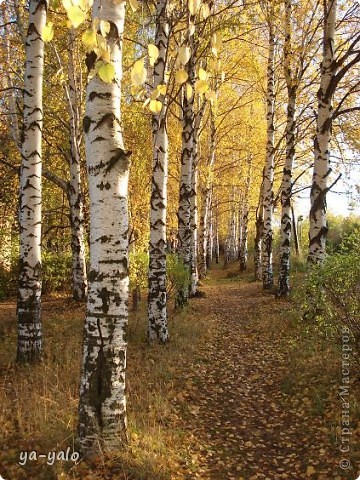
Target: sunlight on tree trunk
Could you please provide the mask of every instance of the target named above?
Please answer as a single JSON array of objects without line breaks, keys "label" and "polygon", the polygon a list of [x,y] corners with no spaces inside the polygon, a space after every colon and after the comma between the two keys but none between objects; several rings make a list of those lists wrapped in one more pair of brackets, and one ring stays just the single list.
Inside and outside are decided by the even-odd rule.
[{"label": "sunlight on tree trunk", "polygon": [[[150,232],[149,255],[149,283],[148,306],[148,341],[165,343],[169,340],[166,305],[167,301],[166,282],[166,248],[167,244],[166,231],[168,164],[167,104],[167,96],[160,95],[160,100],[163,104],[161,112],[152,116],[152,124],[154,148],[153,155],[152,190],[150,204]],[[154,89],[159,85],[166,84],[165,74],[169,31],[167,5],[167,0],[159,0],[157,7],[155,44],[159,51],[159,56],[154,66]]]},{"label": "sunlight on tree trunk", "polygon": [[273,240],[273,189],[274,167],[274,138],[275,134],[274,119],[275,93],[274,89],[275,77],[275,36],[273,23],[274,19],[272,10],[268,19],[269,37],[268,65],[267,68],[267,134],[266,157],[263,184],[263,221],[262,244],[262,276],[264,289],[271,289],[273,285],[272,246]]},{"label": "sunlight on tree trunk", "polygon": [[[127,440],[126,425],[125,371],[127,345],[125,337],[128,317],[128,293],[129,287],[128,260],[128,236],[129,232],[127,199],[128,193],[129,152],[125,152],[120,124],[121,83],[122,75],[122,41],[125,12],[125,2],[115,3],[111,0],[95,0],[93,7],[93,18],[109,22],[110,28],[107,38],[111,53],[111,60],[115,70],[115,79],[110,83],[104,83],[97,74],[90,80],[87,88],[84,124],[86,155],[88,174],[90,206],[90,250],[89,287],[84,334],[83,359],[80,386],[79,421],[79,434],[81,447],[85,455],[89,454],[100,445],[106,449],[114,449]],[[87,64],[89,71],[93,68],[96,57],[92,51],[87,58]]]},{"label": "sunlight on tree trunk", "polygon": [[292,223],[291,214],[292,172],[295,154],[295,115],[296,109],[297,81],[293,76],[291,61],[292,52],[291,11],[291,0],[285,0],[285,33],[284,56],[284,72],[288,96],[286,130],[286,154],[281,187],[281,224],[280,231],[279,274],[277,297],[287,297],[290,292],[290,264]]},{"label": "sunlight on tree trunk", "polygon": [[29,22],[26,40],[26,58],[24,92],[22,159],[20,179],[20,205],[19,209],[20,241],[19,285],[17,306],[18,332],[17,360],[22,362],[26,361],[30,362],[40,360],[42,353],[41,298],[41,216],[42,190],[41,180],[42,172],[42,143],[43,109],[42,95],[44,58],[44,43],[40,34],[46,22],[48,2],[43,0],[31,0],[29,7]]},{"label": "sunlight on tree trunk", "polygon": [[317,95],[318,101],[318,105],[316,131],[316,135],[314,143],[314,166],[311,191],[310,225],[309,240],[309,250],[308,261],[311,263],[320,263],[325,259],[326,237],[328,229],[326,219],[326,194],[328,190],[328,177],[331,171],[330,166],[330,143],[332,119],[332,104],[333,90],[331,84],[336,72],[337,65],[334,61],[336,13],[337,5],[337,0],[333,0],[324,4],[324,26],[323,49],[323,58],[321,66],[321,70],[320,87]]},{"label": "sunlight on tree trunk", "polygon": [[75,300],[82,301],[86,299],[87,289],[86,266],[85,254],[84,231],[83,197],[81,186],[81,164],[80,145],[81,141],[80,124],[80,111],[81,99],[79,94],[82,86],[79,82],[74,54],[76,50],[75,32],[72,28],[69,33],[69,61],[68,70],[69,82],[68,99],[70,119],[70,144],[71,148],[70,163],[70,180],[68,188],[68,194],[70,209],[70,220],[72,236],[71,238],[72,260],[73,292],[73,297]]}]

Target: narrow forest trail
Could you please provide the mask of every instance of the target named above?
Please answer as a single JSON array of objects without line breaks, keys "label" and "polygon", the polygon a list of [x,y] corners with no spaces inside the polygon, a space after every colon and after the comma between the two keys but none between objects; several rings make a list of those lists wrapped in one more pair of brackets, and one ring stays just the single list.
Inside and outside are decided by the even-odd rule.
[{"label": "narrow forest trail", "polygon": [[[176,401],[177,409],[184,425],[188,425],[189,437],[192,441],[190,451],[191,463],[173,478],[191,479],[195,478],[220,480],[225,479],[249,480],[256,479],[296,479],[315,478],[321,480],[353,478],[346,476],[338,476],[338,462],[336,450],[327,443],[327,431],[320,416],[307,416],[300,396],[290,396],[283,392],[290,366],[288,360],[288,347],[291,340],[287,325],[283,323],[284,313],[290,307],[288,302],[276,300],[273,296],[263,291],[259,283],[242,283],[224,279],[226,272],[218,270],[212,272],[213,279],[211,286],[201,287],[207,297],[195,300],[199,311],[214,315],[214,333],[212,341],[203,347],[198,357],[187,373],[184,390]],[[306,384],[299,389],[304,389],[306,398]]]}]

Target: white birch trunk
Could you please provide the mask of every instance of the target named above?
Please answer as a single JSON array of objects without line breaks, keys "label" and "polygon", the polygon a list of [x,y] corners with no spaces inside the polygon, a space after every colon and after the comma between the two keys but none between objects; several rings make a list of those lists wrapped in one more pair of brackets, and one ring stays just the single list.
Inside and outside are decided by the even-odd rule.
[{"label": "white birch trunk", "polygon": [[[198,153],[197,149],[198,147],[197,140],[198,139],[194,138],[193,158],[192,179],[191,194],[190,198],[191,212],[191,268],[190,291],[190,296],[194,296],[196,294],[198,281],[199,280],[197,260],[198,238],[198,211],[197,200],[198,178]],[[195,134],[196,137],[196,131]]]},{"label": "white birch trunk", "polygon": [[291,66],[292,45],[291,30],[291,0],[285,0],[285,33],[284,56],[284,71],[287,88],[288,99],[287,110],[286,137],[286,154],[281,187],[281,224],[280,231],[279,274],[277,296],[282,297],[288,296],[290,292],[290,272],[291,234],[292,230],[291,225],[292,221],[291,216],[292,171],[295,154],[295,122],[296,100],[297,88],[296,81],[293,77]]},{"label": "white birch trunk", "polygon": [[261,184],[259,195],[259,200],[257,209],[256,214],[255,235],[254,240],[254,274],[255,280],[262,281],[262,252],[263,218],[263,183]]},{"label": "white birch trunk", "polygon": [[236,227],[235,204],[235,188],[234,186],[232,191],[231,206],[231,210],[229,226],[229,233],[228,237],[229,237],[228,243],[229,253],[229,261],[233,263],[236,259]]},{"label": "white birch trunk", "polygon": [[43,110],[42,93],[44,58],[44,44],[41,38],[41,33],[46,21],[48,2],[43,0],[31,0],[29,6],[29,22],[26,40],[26,59],[24,89],[23,131],[24,135],[22,145],[22,159],[20,179],[20,205],[19,209],[20,241],[19,286],[17,309],[18,331],[17,361],[35,361],[41,359],[42,349],[41,304],[41,212],[42,192],[41,188],[42,162],[42,138]]},{"label": "white birch trunk", "polygon": [[[111,49],[111,61],[115,68],[116,76],[111,84],[105,83],[97,76],[91,79],[87,87],[84,127],[90,203],[90,260],[87,308],[84,333],[83,360],[80,384],[79,423],[79,434],[82,451],[87,454],[98,447],[99,443],[106,449],[118,448],[120,443],[126,442],[126,407],[125,384],[126,354],[127,345],[125,336],[128,316],[128,294],[129,286],[128,263],[128,188],[129,152],[125,152],[120,123],[121,117],[122,42],[125,12],[125,2],[115,3],[111,0],[95,0],[93,7],[93,18],[108,21],[111,27],[106,39]],[[91,52],[86,60],[90,71],[94,65],[97,57]]]},{"label": "white birch trunk", "polygon": [[273,20],[270,16],[269,21],[269,45],[267,75],[267,134],[266,157],[263,185],[263,225],[262,248],[262,267],[263,289],[271,289],[273,285],[272,246],[273,240],[273,189],[274,167],[274,138],[275,134],[274,121],[274,116],[275,94],[274,90],[275,74],[274,66],[275,58],[275,38],[274,33]]},{"label": "white birch trunk", "polygon": [[190,197],[191,213],[191,271],[190,292],[190,296],[195,296],[199,279],[198,258],[198,241],[199,237],[198,224],[198,184],[199,174],[198,170],[199,152],[199,142],[200,128],[206,105],[205,101],[203,101],[195,116],[194,123],[194,132],[192,176],[191,193]]},{"label": "white birch trunk", "polygon": [[[152,118],[152,126],[154,147],[153,154],[153,163],[150,220],[149,267],[148,319],[148,341],[166,343],[169,339],[166,305],[167,301],[166,282],[166,248],[167,244],[166,229],[167,190],[168,170],[168,146],[167,123],[167,96],[161,95],[159,99],[164,105],[159,115],[154,114]],[[161,84],[166,84],[166,79],[165,75],[169,35],[167,0],[159,0],[157,4],[155,44],[159,51],[159,56],[154,66],[154,88]]]},{"label": "white birch trunk", "polygon": [[[191,275],[191,204],[190,200],[191,194],[193,153],[194,145],[194,93],[188,99],[185,93],[185,88],[183,88],[182,123],[182,141],[181,164],[178,217],[178,251],[179,255],[190,275]],[[194,88],[195,68],[193,33],[191,36],[188,28],[187,37],[187,44],[192,54],[190,59],[185,66],[188,76],[188,82]],[[179,292],[176,305],[181,306],[187,303],[190,289],[186,288]],[[194,17],[189,15],[189,23],[194,25]]]},{"label": "white birch trunk", "polygon": [[211,203],[212,189],[212,171],[216,158],[216,132],[215,115],[213,110],[210,105],[210,131],[209,154],[206,176],[206,183],[203,192],[203,198],[200,225],[200,232],[199,275],[201,279],[205,278],[207,273],[207,253],[208,231],[208,220]]},{"label": "white birch trunk", "polygon": [[85,254],[84,231],[83,197],[81,186],[81,164],[80,145],[81,141],[80,124],[80,115],[81,99],[79,93],[81,87],[76,71],[76,62],[74,55],[76,46],[75,37],[75,31],[71,29],[69,35],[69,58],[68,73],[69,79],[68,100],[70,119],[70,145],[71,149],[70,162],[70,180],[68,188],[68,195],[70,211],[72,262],[73,292],[73,299],[80,301],[85,300],[87,292],[86,263]]},{"label": "white birch trunk", "polygon": [[308,261],[312,263],[320,263],[324,260],[326,251],[326,237],[328,229],[326,219],[326,194],[328,190],[328,177],[330,173],[330,144],[332,117],[332,103],[333,91],[330,87],[336,73],[336,63],[334,60],[334,49],[336,18],[337,0],[333,0],[324,3],[324,26],[323,49],[323,58],[321,66],[321,72],[320,87],[317,95],[318,103],[316,134],[314,145],[314,166],[311,191],[310,227],[309,236],[309,250]]},{"label": "white birch trunk", "polygon": [[213,246],[214,242],[213,231],[213,218],[212,199],[212,194],[210,204],[208,219],[208,233],[207,248],[207,252],[206,259],[207,269],[210,269],[213,259]]}]

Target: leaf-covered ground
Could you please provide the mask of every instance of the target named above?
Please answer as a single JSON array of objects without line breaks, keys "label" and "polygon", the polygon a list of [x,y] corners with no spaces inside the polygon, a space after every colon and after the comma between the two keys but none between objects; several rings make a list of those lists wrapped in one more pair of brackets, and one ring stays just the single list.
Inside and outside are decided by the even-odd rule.
[{"label": "leaf-covered ground", "polygon": [[[19,451],[35,449],[39,451],[64,450],[73,444],[75,435],[78,383],[83,315],[83,308],[66,299],[54,299],[44,302],[46,360],[33,371],[27,367],[16,367],[13,363],[16,344],[15,310],[12,302],[0,303],[0,447],[0,473],[5,479],[64,480],[70,479],[159,480],[201,479],[226,480],[281,479],[356,480],[359,474],[359,373],[351,369],[350,402],[351,433],[349,453],[341,453],[341,401],[339,397],[339,386],[341,382],[341,356],[338,347],[315,335],[310,326],[303,325],[292,301],[280,301],[262,290],[261,285],[251,281],[251,275],[233,276],[219,268],[212,270],[210,279],[201,288],[206,297],[193,299],[185,312],[171,316],[172,341],[166,346],[147,347],[145,340],[145,308],[130,317],[128,374],[129,420],[130,448],[114,458],[99,457],[90,463],[81,462],[79,467],[57,461],[52,467],[38,461],[21,468],[18,464]],[[350,468],[344,471],[339,467],[341,460],[349,460]]]},{"label": "leaf-covered ground", "polygon": [[[290,302],[277,300],[268,293],[263,292],[259,284],[222,280],[204,288],[207,298],[196,300],[199,311],[212,313],[214,332],[212,340],[206,344],[186,373],[185,389],[176,397],[177,408],[192,440],[192,464],[178,473],[178,478],[225,479],[297,479],[310,478],[322,480],[337,479],[357,479],[360,469],[356,470],[355,464],[359,457],[358,447],[359,433],[358,412],[353,411],[353,436],[350,447],[351,455],[344,455],[339,451],[340,433],[336,422],[341,412],[341,403],[337,395],[340,381],[339,365],[333,357],[337,353],[319,340],[319,351],[301,352],[299,363],[296,358],[300,344],[309,349],[308,340],[298,335],[298,326],[293,328],[294,313]],[[351,457],[353,468],[347,471],[339,468],[340,461]],[[217,276],[225,274],[218,270]],[[352,400],[356,403],[354,390]]]}]

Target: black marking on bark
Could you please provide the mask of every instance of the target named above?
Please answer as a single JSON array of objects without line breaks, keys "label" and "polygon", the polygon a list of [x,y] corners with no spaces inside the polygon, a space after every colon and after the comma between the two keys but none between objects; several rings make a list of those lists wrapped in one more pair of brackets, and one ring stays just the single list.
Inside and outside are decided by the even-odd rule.
[{"label": "black marking on bark", "polygon": [[83,120],[83,127],[85,135],[89,131],[92,121],[90,118],[91,117],[85,116]]},{"label": "black marking on bark", "polygon": [[91,52],[87,54],[85,61],[88,71],[91,71],[94,67],[95,63],[97,59],[97,54],[96,56],[95,52]]},{"label": "black marking on bark", "polygon": [[94,128],[94,130],[100,128],[105,125],[109,128],[113,128],[116,120],[116,115],[115,117],[114,113],[110,112],[111,113],[107,113],[99,120]]},{"label": "black marking on bark", "polygon": [[112,151],[116,153],[111,157],[106,166],[105,171],[106,174],[110,172],[118,163],[120,161],[126,162],[125,164],[127,169],[128,161],[128,160],[132,152],[130,151],[125,152],[125,151],[120,148]]},{"label": "black marking on bark", "polygon": [[109,304],[110,294],[106,287],[103,287],[98,293],[99,298],[102,300],[102,305],[101,310],[102,308],[103,313],[108,313],[109,309]]},{"label": "black marking on bark", "polygon": [[92,101],[96,98],[105,99],[110,99],[111,97],[111,93],[109,92],[99,93],[94,91],[89,94],[89,100]]}]

